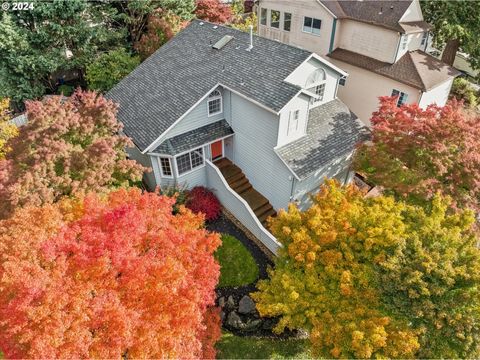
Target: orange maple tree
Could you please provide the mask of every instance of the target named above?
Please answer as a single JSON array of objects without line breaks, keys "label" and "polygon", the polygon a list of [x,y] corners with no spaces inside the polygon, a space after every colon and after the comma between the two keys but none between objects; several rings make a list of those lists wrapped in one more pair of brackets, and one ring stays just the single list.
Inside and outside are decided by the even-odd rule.
[{"label": "orange maple tree", "polygon": [[212,255],[221,242],[218,234],[210,233],[202,227],[203,218],[183,208],[176,216],[171,213],[174,199],[151,193],[142,194],[138,189],[121,189],[102,197],[91,194],[80,200],[66,199],[54,204],[19,209],[12,218],[0,222],[0,348],[7,358],[182,358],[215,357],[213,345],[220,335],[218,316],[210,307],[214,304],[214,291],[219,275],[219,266]]}]

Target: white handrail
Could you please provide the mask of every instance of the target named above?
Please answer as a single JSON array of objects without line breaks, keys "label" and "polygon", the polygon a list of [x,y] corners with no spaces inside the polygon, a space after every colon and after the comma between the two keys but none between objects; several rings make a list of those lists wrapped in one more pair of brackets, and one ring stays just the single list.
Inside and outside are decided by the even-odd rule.
[{"label": "white handrail", "polygon": [[[276,249],[283,246],[261,223],[253,211],[248,203],[236,192],[231,188],[221,172],[209,159],[205,159],[207,165],[211,167],[216,173],[224,186],[229,192],[232,195],[244,206],[247,211],[254,221],[259,230],[273,242],[276,248],[272,249],[268,244],[264,244],[273,252],[276,253]],[[261,238],[259,240],[263,242]]]}]

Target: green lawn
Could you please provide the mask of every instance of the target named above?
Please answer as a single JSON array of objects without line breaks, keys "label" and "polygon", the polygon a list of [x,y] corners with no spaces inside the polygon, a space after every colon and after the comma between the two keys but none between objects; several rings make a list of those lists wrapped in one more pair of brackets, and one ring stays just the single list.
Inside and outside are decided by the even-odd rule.
[{"label": "green lawn", "polygon": [[308,340],[304,339],[292,339],[280,340],[249,337],[239,337],[229,333],[224,333],[216,345],[217,351],[217,359],[305,359],[311,359],[308,349]]},{"label": "green lawn", "polygon": [[215,254],[215,258],[219,261],[221,268],[221,273],[218,287],[236,286],[249,284],[253,282],[258,278],[259,270],[257,265],[253,257],[247,249],[239,240],[232,236],[224,234],[222,237],[222,244]]}]

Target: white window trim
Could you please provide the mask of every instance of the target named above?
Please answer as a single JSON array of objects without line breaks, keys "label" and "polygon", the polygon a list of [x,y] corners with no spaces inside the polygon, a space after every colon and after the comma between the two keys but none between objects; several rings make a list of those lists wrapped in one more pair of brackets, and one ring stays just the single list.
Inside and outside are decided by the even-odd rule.
[{"label": "white window trim", "polygon": [[312,106],[316,106],[325,103],[325,93],[327,89],[327,80],[325,79],[326,80],[319,81],[309,85],[308,91],[316,95],[316,87],[321,85],[324,84],[325,84],[323,97],[321,100],[318,98],[311,99],[314,100],[309,104]]},{"label": "white window trim", "polygon": [[[212,93],[216,91],[218,91],[220,95],[214,96],[215,97],[210,97],[210,94],[207,98],[207,113],[208,117],[211,117],[222,113],[223,111],[223,97],[220,91],[221,90],[215,89],[217,90],[213,90]],[[220,101],[220,109],[219,111],[214,113],[210,113],[210,107],[209,105],[211,101],[217,100],[218,98]]]},{"label": "white window trim", "polygon": [[[158,164],[160,169],[160,173],[162,178],[166,178],[173,179],[174,177],[174,171],[172,161],[172,157],[168,156],[158,156]],[[171,173],[171,175],[166,175],[164,174],[162,165],[161,161],[162,157],[164,159],[168,159],[169,161]]]},{"label": "white window trim", "polygon": [[[268,21],[269,9],[265,8],[260,8],[260,12],[259,16],[260,15],[258,19],[259,23],[259,25],[264,26],[268,26]],[[262,10],[265,10],[266,12],[265,20],[265,24],[262,24]]]},{"label": "white window trim", "polygon": [[[392,89],[392,94],[393,92],[393,91],[397,91],[399,94],[395,96],[398,96],[396,102],[396,106],[399,107],[402,105],[407,104],[408,99],[409,95],[409,94],[403,91],[396,89]],[[405,95],[407,100],[401,104],[399,104],[401,97],[402,99],[402,94]],[[395,95],[390,95],[393,96]]]},{"label": "white window trim", "polygon": [[[316,36],[321,36],[322,20],[320,19],[308,16],[304,16],[303,18],[302,27],[302,32],[308,34]],[[305,18],[308,17],[312,19],[312,24],[311,29],[313,29],[313,20],[319,20],[320,22],[320,33],[318,34],[313,33],[313,30],[310,32],[304,30]]]},{"label": "white window trim", "polygon": [[[281,30],[282,24],[283,23],[282,18],[282,13],[280,10],[270,9],[268,12],[268,22],[267,22],[271,28],[279,30]],[[274,12],[274,11],[279,13],[278,23],[278,27],[272,26],[272,12]]]},{"label": "white window trim", "polygon": [[[281,30],[282,31],[288,33],[290,33],[292,28],[292,26],[293,14],[290,12],[282,12]],[[285,27],[285,14],[288,14],[286,13],[290,14],[290,30],[286,30]]]},{"label": "white window trim", "polygon": [[[175,171],[178,179],[179,178],[185,176],[193,172],[206,166],[205,157],[205,151],[204,146],[202,146],[186,151],[185,151],[176,155],[175,156]],[[193,168],[188,171],[181,174],[179,173],[179,169],[177,161],[177,158],[188,153],[190,158],[190,164],[192,164],[192,162],[191,153],[201,148],[202,150],[202,158],[203,164],[194,168]]]}]

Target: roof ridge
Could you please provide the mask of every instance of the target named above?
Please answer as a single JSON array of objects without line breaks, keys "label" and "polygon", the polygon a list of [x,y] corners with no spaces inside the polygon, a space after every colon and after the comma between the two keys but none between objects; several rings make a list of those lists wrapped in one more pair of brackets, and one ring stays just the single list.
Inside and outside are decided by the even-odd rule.
[{"label": "roof ridge", "polygon": [[[307,50],[300,47],[289,44],[284,43],[278,40],[275,40],[261,36],[257,34],[253,33],[253,37],[259,39],[261,39],[261,41],[266,41],[268,42],[277,44],[281,46],[286,47],[292,48],[309,54],[313,54],[313,52]],[[249,35],[250,34],[246,32],[229,26],[224,24],[216,24],[205,20],[197,19],[193,19],[188,26],[192,25],[195,22],[201,23],[205,23],[232,31],[239,33],[245,36]],[[236,38],[234,39],[238,40],[240,39]],[[248,42],[244,42],[247,43],[248,45]]]},{"label": "roof ridge", "polygon": [[409,51],[411,50],[407,51],[408,56],[414,67],[417,73],[418,78],[419,78],[424,90],[426,91],[427,89],[427,87],[420,73],[415,60],[412,58],[411,53],[417,50]]}]

